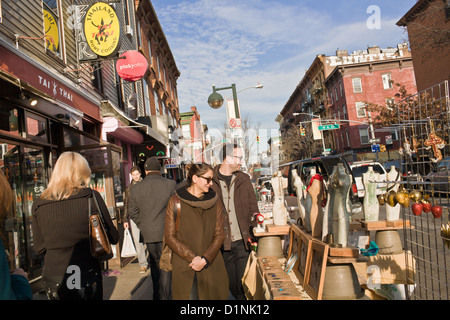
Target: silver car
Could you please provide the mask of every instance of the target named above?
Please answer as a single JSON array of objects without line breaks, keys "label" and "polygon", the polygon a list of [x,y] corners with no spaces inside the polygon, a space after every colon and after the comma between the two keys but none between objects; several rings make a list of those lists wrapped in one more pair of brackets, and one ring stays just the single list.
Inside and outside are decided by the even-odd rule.
[{"label": "silver car", "polygon": [[438,162],[436,170],[430,173],[425,177],[426,189],[432,192],[434,188],[434,190],[444,192],[449,192],[450,174],[450,156]]}]

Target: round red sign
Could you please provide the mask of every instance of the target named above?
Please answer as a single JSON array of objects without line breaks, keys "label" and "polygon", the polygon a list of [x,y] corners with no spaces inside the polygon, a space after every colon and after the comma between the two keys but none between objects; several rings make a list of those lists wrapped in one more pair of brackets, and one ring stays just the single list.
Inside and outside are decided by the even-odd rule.
[{"label": "round red sign", "polygon": [[137,51],[126,51],[120,56],[124,58],[118,60],[116,64],[116,69],[119,76],[123,79],[127,81],[137,81],[141,79],[147,71],[148,67],[147,59],[142,54]]}]

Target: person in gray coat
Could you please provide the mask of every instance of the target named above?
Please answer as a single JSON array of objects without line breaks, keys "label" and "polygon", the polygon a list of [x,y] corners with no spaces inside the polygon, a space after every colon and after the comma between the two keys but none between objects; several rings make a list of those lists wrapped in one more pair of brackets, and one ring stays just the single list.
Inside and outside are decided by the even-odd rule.
[{"label": "person in gray coat", "polygon": [[155,157],[151,157],[144,163],[144,169],[146,173],[146,177],[139,183],[131,186],[128,205],[128,210],[130,217],[136,224],[140,230],[145,244],[146,243],[150,258],[150,270],[153,283],[153,300],[167,300],[171,299],[171,274],[160,269],[159,262],[163,247],[162,243],[164,233],[165,215],[166,207],[170,198],[174,193],[176,189],[176,181],[164,178],[160,173],[161,167],[159,160]]}]

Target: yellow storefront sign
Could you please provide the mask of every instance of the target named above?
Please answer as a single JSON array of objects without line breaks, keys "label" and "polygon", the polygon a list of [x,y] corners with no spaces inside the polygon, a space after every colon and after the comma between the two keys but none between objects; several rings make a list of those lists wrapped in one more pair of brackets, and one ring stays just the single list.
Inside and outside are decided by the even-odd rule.
[{"label": "yellow storefront sign", "polygon": [[59,32],[58,25],[52,13],[47,10],[43,9],[44,15],[45,38],[46,48],[56,53],[59,53]]},{"label": "yellow storefront sign", "polygon": [[84,33],[89,46],[93,52],[99,56],[106,57],[116,53],[120,45],[120,37],[121,29],[119,20],[113,8],[105,3],[99,2],[92,5],[87,12],[84,21]]}]

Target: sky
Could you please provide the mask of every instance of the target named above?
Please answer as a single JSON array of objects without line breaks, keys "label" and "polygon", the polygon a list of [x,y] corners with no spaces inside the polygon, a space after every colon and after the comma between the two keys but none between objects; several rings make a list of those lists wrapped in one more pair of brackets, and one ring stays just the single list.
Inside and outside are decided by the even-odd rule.
[{"label": "sky", "polygon": [[[335,55],[336,51],[346,49],[349,53],[375,45],[385,49],[407,41],[407,31],[395,24],[414,4],[416,0],[324,0],[320,1],[298,0],[246,0],[242,1],[228,0],[151,0],[181,75],[178,79],[177,86],[180,113],[190,111],[191,106],[196,106],[202,121],[212,133],[216,128],[222,128],[226,120],[226,106],[214,110],[206,103],[214,85],[220,88],[236,85],[242,118],[247,117],[262,130],[269,132],[280,129],[275,119],[318,54]],[[218,91],[225,99],[232,96],[232,90]],[[263,85],[262,89],[251,88],[259,83]]]}]

